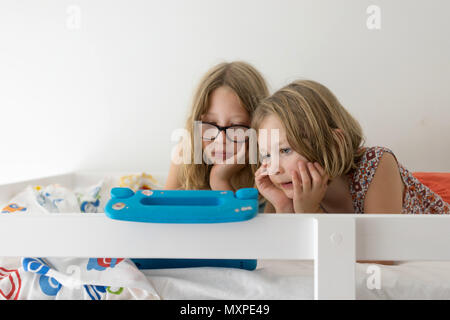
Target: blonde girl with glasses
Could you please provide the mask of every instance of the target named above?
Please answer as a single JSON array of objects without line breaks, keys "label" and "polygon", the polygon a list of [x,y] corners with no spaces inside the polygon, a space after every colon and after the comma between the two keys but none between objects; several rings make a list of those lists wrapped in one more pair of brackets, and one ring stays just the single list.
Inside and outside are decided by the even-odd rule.
[{"label": "blonde girl with glasses", "polygon": [[182,159],[181,163],[172,160],[165,189],[216,190],[230,190],[235,191],[240,188],[249,187],[254,187],[254,174],[256,165],[251,165],[248,160],[249,138],[248,131],[250,127],[251,117],[259,102],[269,94],[265,80],[259,72],[252,66],[244,62],[238,61],[218,64],[209,70],[202,78],[195,92],[192,104],[185,128],[188,136],[178,144],[175,155]]}]

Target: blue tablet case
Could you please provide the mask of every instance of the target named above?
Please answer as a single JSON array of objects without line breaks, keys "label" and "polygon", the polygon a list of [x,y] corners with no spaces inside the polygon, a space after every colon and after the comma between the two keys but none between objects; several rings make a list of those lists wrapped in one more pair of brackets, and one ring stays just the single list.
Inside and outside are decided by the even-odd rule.
[{"label": "blue tablet case", "polygon": [[[136,193],[128,188],[112,188],[111,193],[111,198],[105,207],[105,213],[109,218],[118,220],[155,223],[212,223],[235,222],[248,220],[256,216],[258,212],[258,191],[254,188],[243,188],[238,190],[234,193],[230,191],[194,190],[140,190]],[[201,267],[214,267],[237,268],[248,270],[255,270],[258,260],[234,259],[164,259],[154,258],[152,259],[131,259],[139,269],[155,269]]]},{"label": "blue tablet case", "polygon": [[235,222],[248,220],[256,216],[258,209],[258,191],[254,188],[243,188],[236,191],[236,193],[229,191],[197,190],[140,190],[136,192],[128,188],[113,188],[111,191],[111,198],[105,206],[105,212],[108,217],[113,219],[140,222],[167,223],[212,223]]}]

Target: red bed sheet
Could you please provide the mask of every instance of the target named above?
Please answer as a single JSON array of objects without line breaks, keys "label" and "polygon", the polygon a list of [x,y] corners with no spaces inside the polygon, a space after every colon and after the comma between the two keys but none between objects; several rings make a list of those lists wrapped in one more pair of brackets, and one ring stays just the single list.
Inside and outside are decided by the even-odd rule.
[{"label": "red bed sheet", "polygon": [[450,173],[426,172],[413,172],[414,176],[425,185],[438,194],[442,197],[442,199],[448,203],[450,203]]}]

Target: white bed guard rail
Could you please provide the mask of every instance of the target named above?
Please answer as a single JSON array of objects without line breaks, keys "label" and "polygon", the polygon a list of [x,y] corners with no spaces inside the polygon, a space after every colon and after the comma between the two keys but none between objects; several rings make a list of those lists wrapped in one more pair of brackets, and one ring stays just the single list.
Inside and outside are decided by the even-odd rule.
[{"label": "white bed guard rail", "polygon": [[253,219],[244,222],[209,224],[158,224],[118,221],[107,218],[104,214],[82,214],[31,215],[0,215],[0,256],[63,257],[160,258],[258,259],[314,260],[314,299],[355,299],[355,262],[363,260],[377,261],[382,260],[404,261],[409,260],[424,260],[437,261],[450,260],[450,216],[438,215],[400,215],[378,214],[357,215],[353,214],[261,214]]}]

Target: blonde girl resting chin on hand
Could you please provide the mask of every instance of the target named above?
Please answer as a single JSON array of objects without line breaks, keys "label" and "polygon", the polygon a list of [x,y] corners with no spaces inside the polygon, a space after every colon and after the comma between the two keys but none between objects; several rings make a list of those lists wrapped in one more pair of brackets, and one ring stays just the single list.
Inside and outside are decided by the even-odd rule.
[{"label": "blonde girl resting chin on hand", "polygon": [[[250,165],[247,159],[249,138],[246,134],[250,126],[252,115],[260,100],[268,96],[268,90],[264,79],[256,69],[247,63],[239,62],[222,63],[209,70],[202,79],[194,95],[192,106],[185,128],[189,134],[188,140],[180,143],[175,153],[183,159],[183,163],[177,164],[172,160],[165,189],[183,189],[230,190],[235,191],[240,188],[254,187],[254,174],[256,165]],[[200,162],[195,146],[196,143],[201,146]],[[197,129],[199,134],[194,134]],[[186,149],[186,145],[192,146]]]},{"label": "blonde girl resting chin on hand", "polygon": [[[364,147],[362,130],[359,124],[343,107],[329,89],[314,81],[300,80],[289,84],[261,102],[254,114],[252,125],[258,132],[258,144],[262,158],[262,164],[255,174],[256,185],[260,193],[268,202],[264,212],[289,213],[388,213],[433,214],[450,213],[450,205],[442,200],[440,196],[424,185],[399,163],[391,150],[383,147]],[[271,141],[271,130],[278,130],[280,141]],[[262,129],[267,130],[265,135],[260,134]]]}]

